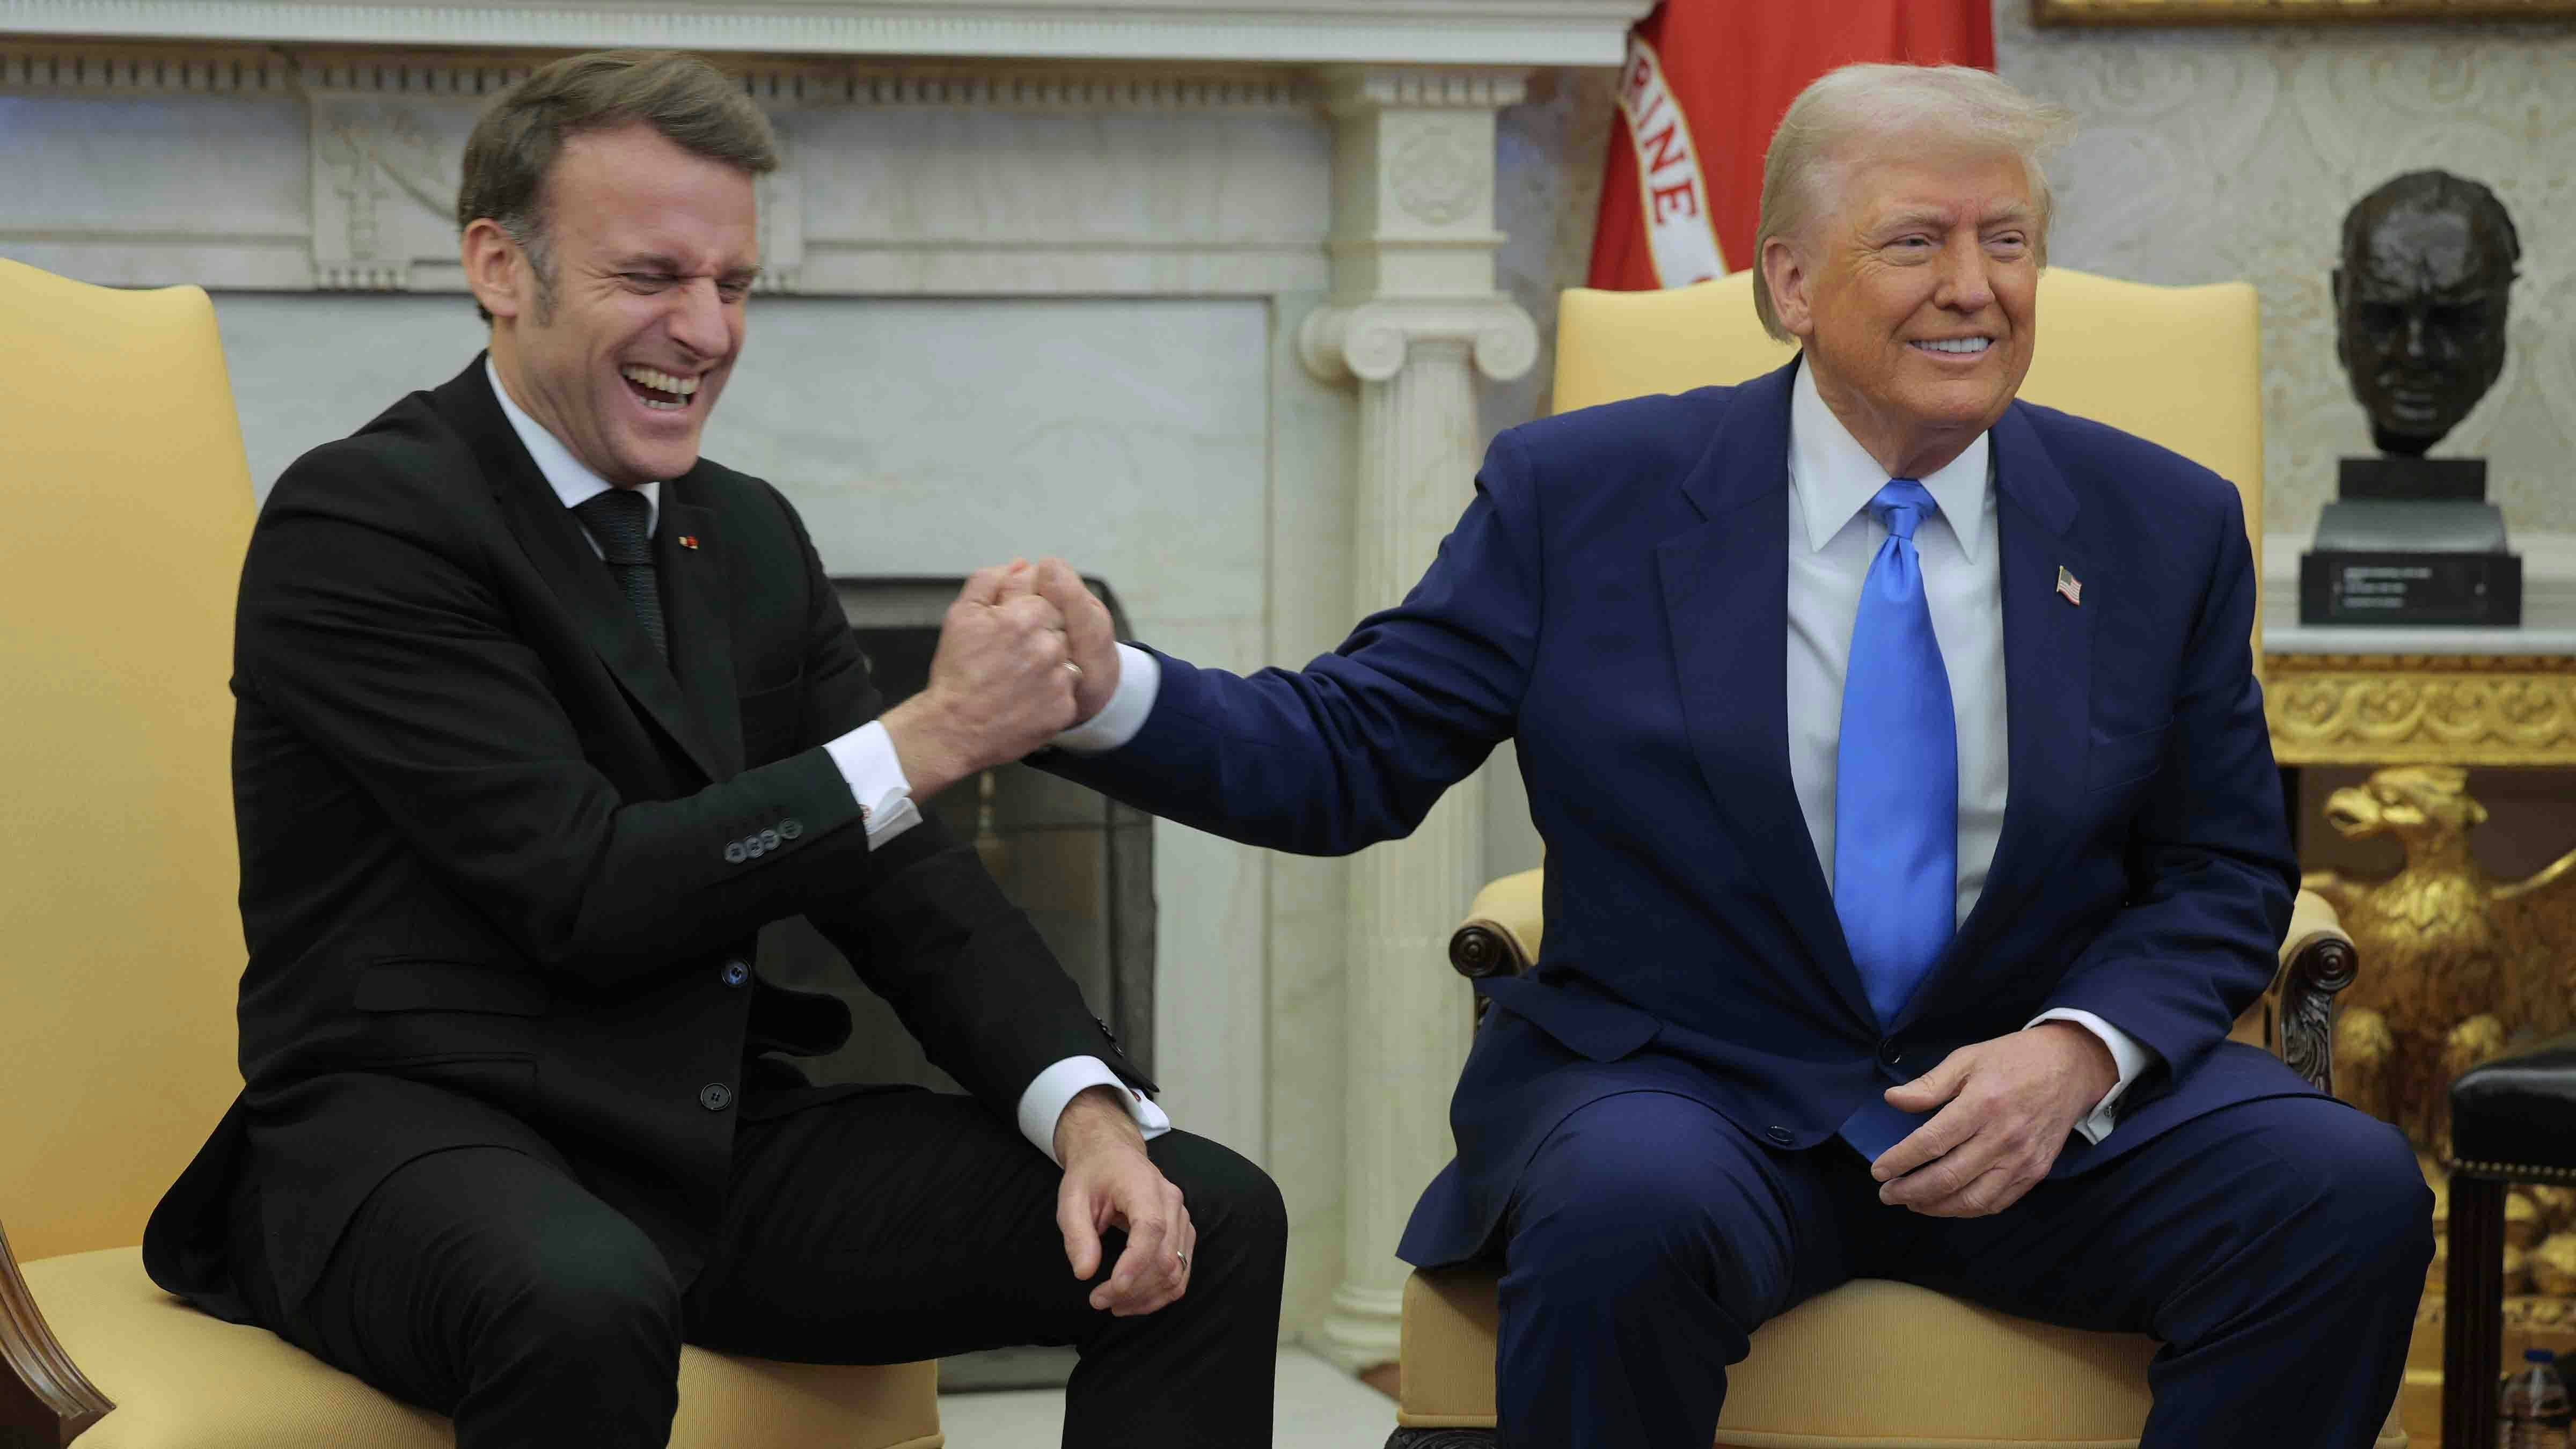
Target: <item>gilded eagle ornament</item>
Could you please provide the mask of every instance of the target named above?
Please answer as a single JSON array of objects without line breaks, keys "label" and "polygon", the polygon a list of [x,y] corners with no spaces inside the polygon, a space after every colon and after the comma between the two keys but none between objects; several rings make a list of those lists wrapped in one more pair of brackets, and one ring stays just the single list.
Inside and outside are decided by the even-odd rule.
[{"label": "gilded eagle ornament", "polygon": [[2417,1144],[2448,1160],[2448,1085],[2463,1071],[2529,1041],[2566,1030],[2572,1017],[2576,934],[2576,850],[2525,881],[2492,878],[2471,856],[2467,833],[2489,815],[2466,791],[2467,771],[2449,766],[2401,766],[2377,770],[2364,784],[2332,793],[2325,814],[2347,839],[2394,836],[2405,851],[2403,868],[2382,882],[2356,882],[2331,871],[2310,872],[2302,884],[2331,902],[2367,965],[2339,1001],[2333,1051],[2338,1096],[2399,1126]]}]

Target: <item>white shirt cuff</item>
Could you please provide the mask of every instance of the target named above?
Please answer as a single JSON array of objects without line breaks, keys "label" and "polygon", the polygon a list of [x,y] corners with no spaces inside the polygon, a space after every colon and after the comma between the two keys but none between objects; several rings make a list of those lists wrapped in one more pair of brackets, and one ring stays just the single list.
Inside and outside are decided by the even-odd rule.
[{"label": "white shirt cuff", "polygon": [[859,805],[862,823],[871,849],[892,839],[919,822],[922,817],[911,799],[911,792],[889,734],[881,722],[870,722],[824,745]]},{"label": "white shirt cuff", "polygon": [[1115,1087],[1147,1141],[1171,1131],[1171,1123],[1159,1105],[1126,1085],[1099,1058],[1080,1055],[1059,1061],[1040,1073],[1024,1091],[1017,1105],[1017,1124],[1024,1137],[1060,1167],[1054,1145],[1055,1129],[1063,1112],[1078,1094],[1095,1086]]},{"label": "white shirt cuff", "polygon": [[1110,700],[1089,720],[1056,735],[1054,745],[1076,753],[1102,753],[1123,747],[1141,730],[1151,712],[1159,692],[1160,674],[1159,660],[1150,652],[1122,642],[1117,647],[1120,663],[1119,681]]},{"label": "white shirt cuff", "polygon": [[2098,1144],[2114,1130],[2113,1108],[2128,1088],[2154,1061],[2153,1053],[2133,1037],[2093,1013],[2079,1009],[2061,1008],[2047,1011],[2030,1021],[2028,1027],[2056,1019],[2080,1025],[2100,1039],[2114,1058],[2119,1078],[2088,1115],[2077,1123],[2074,1130],[2089,1143]]}]

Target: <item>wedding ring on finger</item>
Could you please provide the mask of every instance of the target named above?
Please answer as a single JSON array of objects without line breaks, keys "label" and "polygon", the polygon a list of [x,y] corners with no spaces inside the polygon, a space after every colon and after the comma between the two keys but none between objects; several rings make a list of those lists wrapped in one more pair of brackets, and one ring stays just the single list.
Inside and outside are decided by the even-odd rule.
[{"label": "wedding ring on finger", "polygon": [[1189,1259],[1187,1255],[1176,1250],[1173,1254],[1181,1272],[1185,1274],[1189,1271]]},{"label": "wedding ring on finger", "polygon": [[1079,678],[1085,673],[1078,664],[1069,660],[1062,662],[1062,667],[1074,677]]}]

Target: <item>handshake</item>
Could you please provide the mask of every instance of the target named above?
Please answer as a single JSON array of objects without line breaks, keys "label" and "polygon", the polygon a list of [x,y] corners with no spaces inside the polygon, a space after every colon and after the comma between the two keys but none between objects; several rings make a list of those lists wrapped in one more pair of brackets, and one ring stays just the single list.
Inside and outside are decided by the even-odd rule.
[{"label": "handshake", "polygon": [[1024,756],[1099,712],[1116,692],[1119,664],[1109,612],[1064,561],[1050,557],[1032,565],[1023,560],[974,572],[947,611],[926,688],[881,718],[915,799],[926,799],[960,779]]}]

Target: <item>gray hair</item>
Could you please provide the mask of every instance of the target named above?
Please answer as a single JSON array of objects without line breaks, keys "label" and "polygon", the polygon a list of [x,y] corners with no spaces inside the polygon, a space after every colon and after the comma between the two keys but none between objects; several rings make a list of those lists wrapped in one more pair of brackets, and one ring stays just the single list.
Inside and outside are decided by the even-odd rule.
[{"label": "gray hair", "polygon": [[1766,331],[1778,341],[1794,341],[1781,323],[1761,260],[1771,238],[1793,238],[1841,202],[1838,193],[1856,148],[1869,143],[1920,155],[1992,154],[2014,156],[2026,166],[2037,216],[2033,254],[2043,268],[2053,199],[2042,161],[2073,134],[2074,114],[2064,107],[2030,98],[1989,71],[1966,67],[1867,63],[1842,66],[1818,79],[1795,97],[1775,131],[1766,155],[1751,278],[1756,311]]}]

